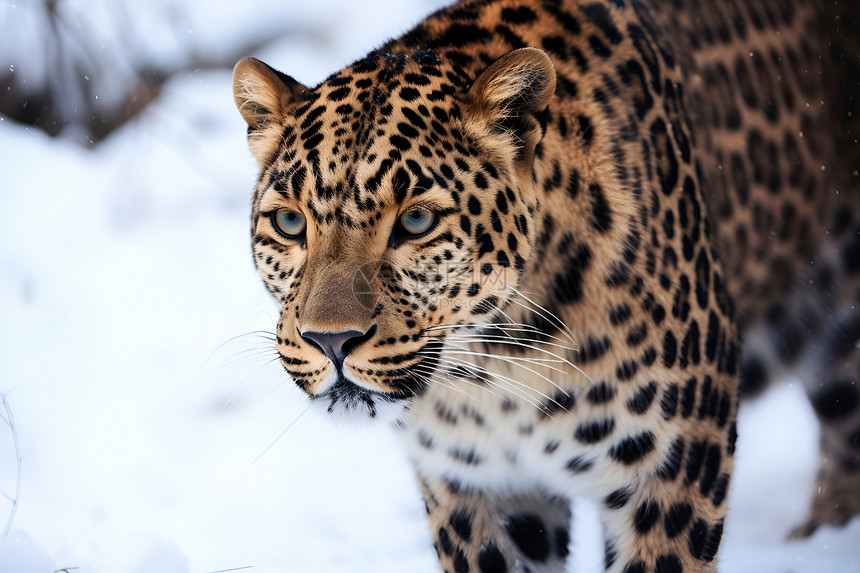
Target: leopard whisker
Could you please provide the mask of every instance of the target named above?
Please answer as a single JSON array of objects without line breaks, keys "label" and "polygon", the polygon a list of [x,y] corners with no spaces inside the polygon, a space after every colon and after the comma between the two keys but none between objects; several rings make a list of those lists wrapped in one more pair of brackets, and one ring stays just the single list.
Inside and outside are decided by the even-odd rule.
[{"label": "leopard whisker", "polygon": [[[507,339],[487,339],[483,338],[469,339],[465,339],[452,337],[448,340],[452,342],[457,342],[463,344],[478,344],[485,345],[504,344],[516,346],[524,346],[530,349],[532,347],[523,345],[523,343],[518,341],[510,342],[502,342]],[[549,363],[562,364],[566,362],[562,357],[548,357],[530,356],[526,359],[536,363]],[[513,357],[511,358],[523,359],[523,357]]]},{"label": "leopard whisker", "polygon": [[[418,374],[425,382],[434,382],[444,387],[463,394],[469,398],[477,402],[483,406],[488,406],[486,403],[464,389],[457,386],[453,383],[455,380],[454,378],[444,378],[442,373],[438,372],[429,372],[422,374]],[[484,388],[472,381],[465,379],[456,379],[457,381],[466,383],[472,386],[486,390],[495,395],[501,398],[502,396],[491,390]]]},{"label": "leopard whisker", "polygon": [[[470,339],[459,338],[456,336],[449,336],[446,340],[473,343],[489,342],[496,344],[504,344],[513,345],[526,348],[555,357],[551,362],[562,362],[572,367],[590,381],[593,380],[577,366],[568,360],[561,356],[548,350],[536,347],[530,344],[526,344],[521,342],[509,342],[505,337],[497,337],[494,339],[485,340],[480,338]],[[528,361],[535,361],[535,358],[513,357],[509,357],[513,359]],[[557,370],[558,372],[565,373],[563,370]],[[561,347],[570,350],[575,350],[565,347]]]},{"label": "leopard whisker", "polygon": [[[218,345],[210,354],[201,366],[201,369],[205,369],[216,355],[227,346],[237,344],[241,342],[248,344],[257,344],[264,340],[268,344],[276,341],[276,335],[272,332],[264,330],[257,330],[237,335],[232,337]],[[227,364],[222,363],[221,367]],[[252,339],[246,341],[243,339]]]},{"label": "leopard whisker", "polygon": [[230,410],[238,401],[240,395],[246,390],[245,385],[249,379],[271,364],[280,361],[280,354],[261,364],[256,368],[252,370],[240,379],[236,385],[237,387],[225,401],[224,406]]},{"label": "leopard whisker", "polygon": [[[533,309],[512,297],[510,301],[531,312],[534,312],[552,324],[553,322],[547,316],[547,315],[555,321],[555,325],[560,331],[566,335],[570,342],[576,344],[573,334],[563,321],[549,310],[541,306],[513,287],[509,286],[507,288],[516,295],[524,299],[538,310]],[[590,381],[592,381],[590,377],[578,367],[571,363],[567,362],[576,370]],[[497,307],[498,311],[513,323],[513,320]]]},{"label": "leopard whisker", "polygon": [[492,329],[504,332],[509,330],[515,332],[528,332],[536,334],[561,342],[565,342],[565,340],[555,336],[547,334],[533,326],[515,322],[510,322],[506,323],[472,323],[445,325],[423,328],[424,331],[452,329],[458,328],[479,330],[482,329]]},{"label": "leopard whisker", "polygon": [[279,357],[277,349],[273,348],[252,348],[236,352],[235,354],[221,362],[220,367],[223,367],[247,360],[253,360],[257,358],[270,356],[273,354]]},{"label": "leopard whisker", "polygon": [[[568,374],[567,370],[561,368],[560,364],[564,364],[562,360],[552,359],[537,359],[533,357],[498,355],[492,357],[505,361],[528,364],[532,364],[536,366],[547,365],[548,368],[560,374]],[[457,349],[457,352],[474,352],[464,345],[453,344],[453,340],[451,346]],[[500,341],[495,344],[505,344]],[[551,365],[554,364],[559,364],[559,366]],[[464,341],[468,343],[469,341]]]},{"label": "leopard whisker", "polygon": [[[541,367],[561,373],[565,372],[550,365],[530,363],[532,362],[507,360],[499,358],[502,362],[513,365],[528,371],[535,375],[540,377],[547,381],[559,390],[559,391],[566,392],[563,388],[546,376],[531,368],[527,364],[535,368]],[[468,356],[474,354],[469,351],[461,350],[448,351],[452,359],[455,355]],[[524,385],[530,387],[527,383],[523,382]],[[492,372],[493,375],[498,375],[498,373]]]},{"label": "leopard whisker", "polygon": [[[531,358],[496,355],[496,354],[478,352],[461,346],[453,345],[457,350],[448,351],[457,354],[496,359],[507,363],[516,365],[526,369],[560,389],[557,383],[536,371],[530,369],[523,364],[532,364]],[[551,366],[546,367],[561,374],[565,374],[567,371]],[[544,364],[534,364],[537,366]]]},{"label": "leopard whisker", "polygon": [[[495,342],[503,340],[511,340],[516,341],[534,350],[540,351],[543,349],[534,345],[541,344],[573,352],[577,349],[559,344],[518,337],[506,337],[499,335],[476,333],[474,334],[462,334],[448,335],[447,339],[468,340]],[[559,359],[564,360],[560,356]],[[545,352],[549,352],[544,349]]]},{"label": "leopard whisker", "polygon": [[313,407],[313,403],[309,403],[307,407],[298,414],[273,441],[255,458],[251,464],[251,467],[258,462],[291,428],[302,418],[305,413]]},{"label": "leopard whisker", "polygon": [[525,309],[535,313],[552,323],[562,332],[567,335],[571,343],[576,344],[573,333],[560,317],[559,317],[524,294],[512,286],[506,287],[513,293],[528,302],[535,308],[531,308],[514,298],[510,301]]},{"label": "leopard whisker", "polygon": [[493,384],[500,388],[505,388],[497,382],[505,382],[508,386],[508,390],[526,400],[537,408],[542,409],[539,403],[533,402],[530,395],[519,393],[527,391],[532,392],[549,401],[556,402],[553,398],[523,382],[495,372],[490,371],[483,367],[453,356],[446,356],[447,360],[463,366],[467,369],[473,369],[486,374],[489,378],[476,374],[474,375],[489,384]]},{"label": "leopard whisker", "polygon": [[[448,357],[449,360],[460,365],[466,369],[473,369],[486,374],[488,376],[483,376],[477,372],[471,371],[472,375],[489,385],[506,391],[523,400],[541,412],[548,412],[548,404],[552,404],[565,411],[570,411],[566,407],[557,400],[527,385],[500,374],[488,371],[487,369],[464,360],[454,357]],[[533,392],[541,396],[547,403],[540,403],[527,392]],[[566,421],[564,422],[573,429],[573,425]],[[499,382],[504,382],[504,385]]]},{"label": "leopard whisker", "polygon": [[[450,375],[445,378],[450,381],[455,381],[464,382],[470,385],[487,391],[495,395],[500,398],[504,398],[503,396],[467,378],[458,376],[451,370],[438,370],[431,373],[437,375]],[[473,372],[474,376],[479,378],[487,384],[493,386],[501,388],[500,385],[492,380],[480,376]],[[476,401],[480,401],[475,397]]]},{"label": "leopard whisker", "polygon": [[[507,392],[528,403],[537,409],[543,409],[539,401],[530,395],[527,391],[539,392],[522,384],[516,384],[516,381],[510,380],[503,376],[494,374],[484,370],[487,375],[483,375],[477,372],[471,372],[474,376],[482,381],[490,388],[495,388]],[[465,367],[469,363],[465,361],[460,361],[461,365]],[[500,398],[504,399],[504,396],[497,394]],[[479,383],[471,382],[479,387]],[[456,361],[453,357],[451,360]]]},{"label": "leopard whisker", "polygon": [[[539,404],[535,402],[531,402],[532,398],[516,387],[519,386],[526,390],[532,391],[542,395],[545,398],[550,399],[549,397],[523,383],[512,379],[503,375],[491,372],[480,366],[464,360],[451,356],[446,358],[470,371],[472,375],[480,379],[491,386],[495,386],[501,389],[506,389],[519,397],[528,401],[538,408]],[[485,373],[488,376],[482,376],[474,371]],[[508,387],[502,386],[499,381],[505,382]],[[463,378],[457,377],[460,379],[471,382]],[[494,380],[496,378],[500,381]]]}]

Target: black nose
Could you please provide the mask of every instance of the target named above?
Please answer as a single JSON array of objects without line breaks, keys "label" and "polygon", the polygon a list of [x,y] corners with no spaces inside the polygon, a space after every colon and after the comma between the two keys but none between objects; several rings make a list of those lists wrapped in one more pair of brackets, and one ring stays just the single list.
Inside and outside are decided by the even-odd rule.
[{"label": "black nose", "polygon": [[300,333],[301,337],[322,351],[333,363],[338,370],[340,370],[347,355],[359,345],[372,337],[376,330],[376,325],[374,325],[365,333],[355,330],[351,330],[339,332],[328,332],[306,331]]}]

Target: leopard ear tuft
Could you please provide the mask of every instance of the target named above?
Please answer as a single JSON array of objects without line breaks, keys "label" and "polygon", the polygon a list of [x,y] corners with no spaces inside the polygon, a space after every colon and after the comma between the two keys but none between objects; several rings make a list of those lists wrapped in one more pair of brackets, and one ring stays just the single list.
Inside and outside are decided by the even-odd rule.
[{"label": "leopard ear tuft", "polygon": [[554,95],[556,84],[556,74],[552,62],[543,51],[533,48],[521,48],[508,53],[497,60],[481,73],[469,89],[467,109],[467,122],[478,139],[489,139],[493,148],[502,145],[512,152],[516,165],[530,169],[535,147],[542,139],[545,126],[545,111]]},{"label": "leopard ear tuft", "polygon": [[233,69],[233,92],[235,102],[242,116],[251,130],[259,129],[270,123],[282,120],[290,106],[301,98],[308,89],[292,78],[272,68],[258,59],[248,57],[239,61]]}]

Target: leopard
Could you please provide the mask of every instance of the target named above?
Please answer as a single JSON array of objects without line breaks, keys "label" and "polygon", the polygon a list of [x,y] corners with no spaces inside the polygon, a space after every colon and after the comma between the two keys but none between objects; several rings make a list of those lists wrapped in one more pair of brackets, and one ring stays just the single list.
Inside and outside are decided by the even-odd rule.
[{"label": "leopard", "polygon": [[447,572],[563,572],[570,549],[571,500],[586,498],[598,505],[605,570],[614,573],[715,572],[725,525],[736,443],[739,400],[760,394],[772,381],[789,376],[802,382],[821,426],[820,467],[808,519],[795,532],[806,537],[823,524],[842,525],[860,511],[860,208],[857,110],[859,25],[848,3],[774,0],[461,0],[437,12],[312,88],[252,57],[239,60],[233,71],[233,98],[247,126],[248,147],[259,168],[250,207],[253,262],[280,311],[273,341],[286,376],[326,417],[380,422],[395,428],[415,474],[441,568]]}]

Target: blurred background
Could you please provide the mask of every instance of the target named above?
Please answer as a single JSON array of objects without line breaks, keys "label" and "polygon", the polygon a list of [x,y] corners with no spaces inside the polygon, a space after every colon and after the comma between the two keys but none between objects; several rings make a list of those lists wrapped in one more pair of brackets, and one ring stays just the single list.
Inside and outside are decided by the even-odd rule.
[{"label": "blurred background", "polygon": [[[246,0],[240,3],[162,0],[0,0],[0,573],[130,573],[438,571],[412,474],[387,428],[338,427],[312,413],[282,371],[264,334],[273,330],[278,312],[260,284],[249,255],[248,204],[257,168],[245,145],[245,126],[232,103],[231,68],[238,58],[252,54],[311,86],[444,4],[443,0],[300,1]],[[785,542],[787,531],[803,520],[813,489],[817,441],[814,417],[801,391],[789,382],[743,409],[730,515],[722,557],[723,572],[860,572],[859,520],[840,530],[823,528],[809,540]],[[593,507],[576,505],[572,571],[600,572],[603,552]]]}]

